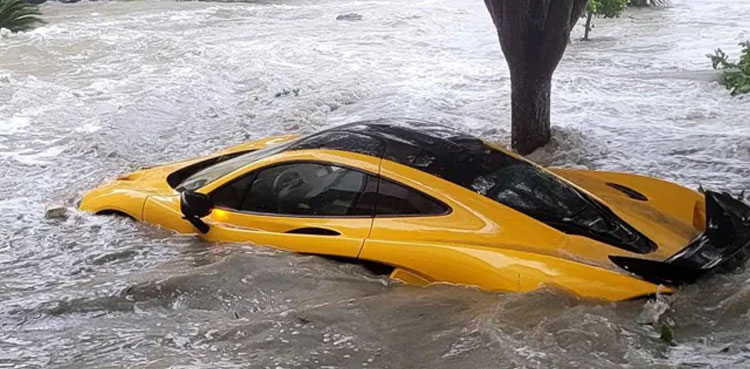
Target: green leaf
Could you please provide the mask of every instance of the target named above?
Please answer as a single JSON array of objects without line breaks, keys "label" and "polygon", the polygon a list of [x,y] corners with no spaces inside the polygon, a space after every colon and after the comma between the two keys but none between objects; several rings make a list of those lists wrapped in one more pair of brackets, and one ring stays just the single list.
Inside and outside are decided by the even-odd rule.
[{"label": "green leaf", "polygon": [[[627,7],[629,3],[629,0],[589,0],[587,4],[587,9],[582,15],[582,17],[587,17],[590,15],[594,15],[598,17],[609,18],[614,18],[619,16]],[[588,20],[585,26],[589,32],[592,29],[588,27],[593,27]],[[587,32],[586,37],[589,36]]]},{"label": "green leaf", "polygon": [[724,86],[729,89],[732,96],[750,93],[750,40],[739,44],[742,48],[740,58],[737,63],[729,61],[727,54],[720,49],[717,49],[714,54],[707,55],[711,60],[713,68],[719,70],[724,70],[721,81]]},{"label": "green leaf", "polygon": [[25,0],[0,0],[0,28],[6,28],[14,32],[25,31],[31,29],[40,24],[44,23],[40,17],[41,13],[39,9],[38,5],[30,3]]},{"label": "green leaf", "polygon": [[589,0],[587,7],[587,11],[597,16],[605,18],[614,18],[619,16],[626,8],[628,6],[629,0]]}]

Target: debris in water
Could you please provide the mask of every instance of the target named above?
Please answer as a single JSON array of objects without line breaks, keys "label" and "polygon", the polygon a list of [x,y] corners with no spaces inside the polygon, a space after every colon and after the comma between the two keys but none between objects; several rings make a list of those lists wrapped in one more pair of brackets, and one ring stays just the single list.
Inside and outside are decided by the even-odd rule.
[{"label": "debris in water", "polygon": [[297,317],[296,319],[298,323],[305,325],[311,323],[312,321],[306,318],[302,317]]},{"label": "debris in water", "polygon": [[67,208],[61,205],[49,205],[45,210],[45,219],[67,219]]},{"label": "debris in water", "polygon": [[674,337],[674,333],[673,329],[670,325],[666,324],[662,324],[664,325],[661,325],[661,330],[660,339],[661,339],[665,342],[671,345],[675,343],[673,341]]},{"label": "debris in water", "polygon": [[363,16],[359,14],[355,13],[347,13],[345,14],[337,15],[336,20],[343,21],[357,21],[362,20]]},{"label": "debris in water", "polygon": [[300,88],[292,89],[286,89],[286,88],[282,91],[277,93],[276,92],[275,97],[279,98],[277,97],[287,96],[293,93],[295,97],[299,96]]},{"label": "debris in water", "polygon": [[657,294],[656,298],[652,300],[648,300],[644,306],[642,311],[639,315],[636,320],[637,323],[643,325],[649,325],[656,326],[661,316],[666,312],[670,305],[671,300],[665,295],[661,294]]}]

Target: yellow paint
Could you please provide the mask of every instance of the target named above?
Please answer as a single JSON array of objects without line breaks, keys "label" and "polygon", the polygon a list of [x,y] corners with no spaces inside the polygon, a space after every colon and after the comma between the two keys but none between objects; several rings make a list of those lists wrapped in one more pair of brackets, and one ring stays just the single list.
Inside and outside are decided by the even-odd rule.
[{"label": "yellow paint", "polygon": [[400,268],[396,268],[391,273],[389,277],[392,279],[400,281],[411,285],[420,286],[428,286],[431,282],[425,278],[413,273]]},{"label": "yellow paint", "polygon": [[[398,163],[349,152],[326,150],[300,150],[287,152],[257,161],[209,184],[198,191],[208,194],[237,177],[271,164],[300,161],[328,162],[355,168],[413,187],[447,204],[453,210],[447,215],[420,217],[290,217],[241,212],[218,208],[203,219],[212,229],[202,237],[210,241],[233,242],[248,242],[296,252],[366,259],[396,267],[390,277],[412,284],[449,283],[476,286],[486,290],[504,292],[523,292],[551,286],[588,298],[615,301],[656,293],[660,287],[635,277],[613,265],[608,258],[610,254],[663,260],[683,247],[705,227],[704,198],[701,194],[672,183],[632,174],[552,168],[551,172],[605,203],[617,214],[657,243],[660,249],[647,255],[636,254],[584,237],[564,234],[523,214],[467,189]],[[116,209],[136,219],[185,233],[196,233],[194,227],[182,218],[178,193],[167,184],[166,175],[213,155],[127,174],[84,195],[80,209],[93,212]],[[258,149],[288,141],[296,135],[269,138],[232,147],[214,155]],[[608,181],[635,189],[649,198],[647,202],[635,200],[608,186]],[[317,227],[339,232],[339,236],[329,236],[287,233],[302,227]],[[659,292],[673,292],[668,287]]]},{"label": "yellow paint", "polygon": [[228,211],[221,209],[214,209],[211,214],[211,217],[216,220],[220,222],[226,222],[230,220],[230,214]]}]

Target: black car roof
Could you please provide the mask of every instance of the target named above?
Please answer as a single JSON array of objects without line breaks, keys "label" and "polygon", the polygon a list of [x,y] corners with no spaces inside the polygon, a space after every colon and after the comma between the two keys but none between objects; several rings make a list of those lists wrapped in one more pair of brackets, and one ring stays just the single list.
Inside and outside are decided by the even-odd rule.
[{"label": "black car roof", "polygon": [[412,119],[396,118],[398,119],[383,119],[351,123],[325,130],[306,137],[292,145],[289,149],[330,149],[348,151],[383,158],[424,170],[425,161],[435,162],[454,163],[458,160],[466,159],[474,153],[485,150],[485,144],[479,139],[454,128],[430,122]]}]

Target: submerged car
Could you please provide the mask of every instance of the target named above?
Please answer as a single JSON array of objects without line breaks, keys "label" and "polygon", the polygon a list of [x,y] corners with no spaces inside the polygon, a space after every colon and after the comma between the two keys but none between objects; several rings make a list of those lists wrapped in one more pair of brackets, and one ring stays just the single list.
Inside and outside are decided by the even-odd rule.
[{"label": "submerged car", "polygon": [[271,137],[233,147],[209,156],[133,172],[91,191],[84,195],[79,208],[99,214],[119,214],[184,233],[197,233],[209,241],[246,242],[287,250],[370,262],[389,268],[391,277],[415,285],[446,283],[475,286],[490,291],[513,292],[531,291],[548,285],[583,297],[614,301],[674,291],[675,286],[692,282],[710,272],[731,270],[743,264],[750,248],[750,207],[729,195],[710,191],[705,194],[661,180],[633,174],[571,169],[543,168],[497,145],[450,128],[420,121],[396,119],[352,123],[305,136],[291,135]]}]

